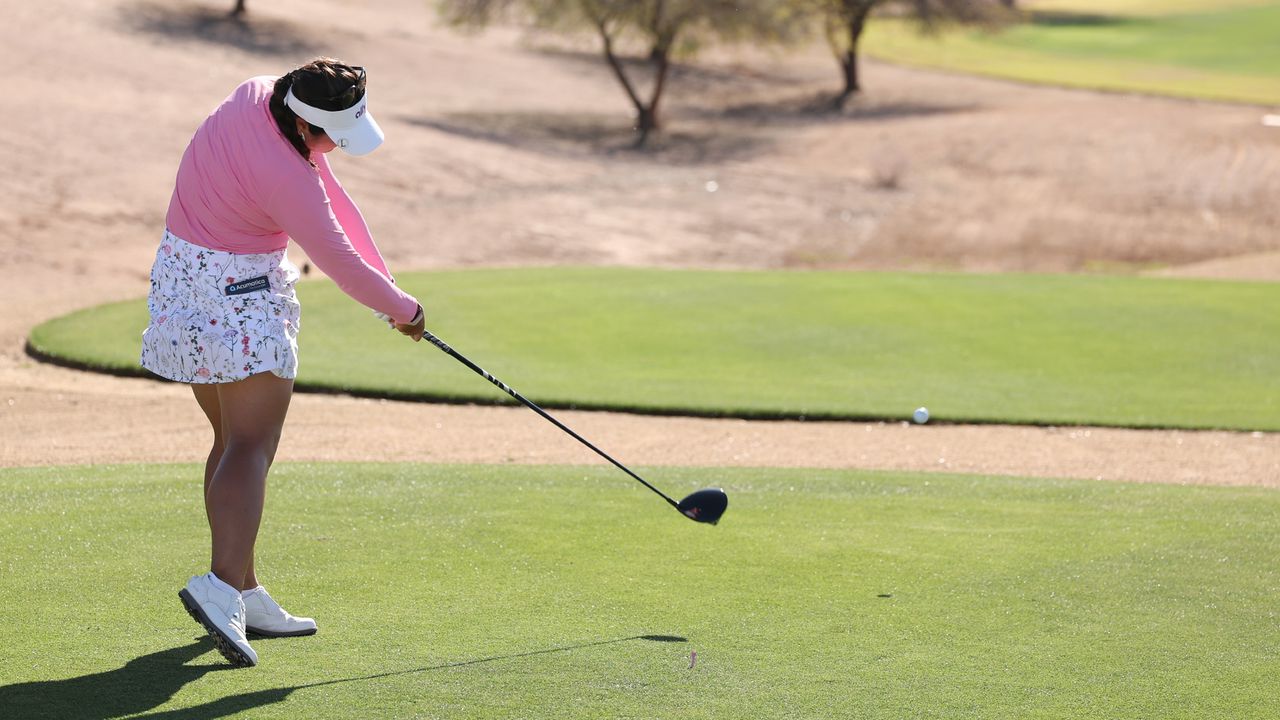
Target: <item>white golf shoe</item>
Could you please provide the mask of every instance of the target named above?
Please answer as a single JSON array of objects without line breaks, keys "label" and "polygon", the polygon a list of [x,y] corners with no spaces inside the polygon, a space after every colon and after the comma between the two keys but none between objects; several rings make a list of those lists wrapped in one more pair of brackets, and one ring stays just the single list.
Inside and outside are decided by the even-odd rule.
[{"label": "white golf shoe", "polygon": [[317,625],[314,619],[294,617],[273,600],[265,588],[260,586],[241,594],[246,609],[245,622],[247,632],[266,637],[291,637],[311,635],[317,633]]},{"label": "white golf shoe", "polygon": [[211,573],[193,577],[184,589],[179,592],[179,596],[190,615],[204,627],[223,656],[233,665],[240,667],[249,667],[257,664],[257,654],[249,645],[245,632],[245,607],[240,592]]}]

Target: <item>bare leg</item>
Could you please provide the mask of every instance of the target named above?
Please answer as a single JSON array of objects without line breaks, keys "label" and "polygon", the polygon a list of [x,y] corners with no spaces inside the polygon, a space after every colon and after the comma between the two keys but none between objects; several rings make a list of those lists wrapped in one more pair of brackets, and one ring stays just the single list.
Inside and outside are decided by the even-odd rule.
[{"label": "bare leg", "polygon": [[220,417],[222,446],[219,460],[211,475],[206,476],[206,509],[212,536],[212,572],[237,589],[247,589],[258,585],[253,568],[253,552],[265,500],[266,475],[273,461],[292,394],[293,382],[268,373],[261,373],[241,381],[217,385],[217,401]]},{"label": "bare leg", "polygon": [[[197,401],[210,423],[214,433],[213,445],[208,455],[205,466],[203,496],[207,497],[209,487],[216,469],[221,460],[224,446],[221,413],[216,384],[191,384],[192,389]],[[208,517],[208,509],[206,505],[206,513]]]},{"label": "bare leg", "polygon": [[[214,441],[206,461],[202,496],[206,498],[206,515],[209,516],[207,498],[211,482],[222,457],[224,446],[221,410],[218,395],[218,384],[192,384],[193,393],[210,423],[214,433]],[[258,585],[252,556],[245,578],[246,588],[252,588]],[[212,528],[212,518],[208,519]]]}]

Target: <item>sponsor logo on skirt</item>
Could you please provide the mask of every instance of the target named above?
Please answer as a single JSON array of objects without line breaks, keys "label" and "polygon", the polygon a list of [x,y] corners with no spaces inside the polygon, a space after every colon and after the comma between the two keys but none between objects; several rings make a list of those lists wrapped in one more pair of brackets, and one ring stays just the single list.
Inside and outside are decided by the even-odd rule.
[{"label": "sponsor logo on skirt", "polygon": [[246,280],[229,284],[225,287],[225,294],[228,296],[240,295],[270,289],[268,276],[261,276]]}]

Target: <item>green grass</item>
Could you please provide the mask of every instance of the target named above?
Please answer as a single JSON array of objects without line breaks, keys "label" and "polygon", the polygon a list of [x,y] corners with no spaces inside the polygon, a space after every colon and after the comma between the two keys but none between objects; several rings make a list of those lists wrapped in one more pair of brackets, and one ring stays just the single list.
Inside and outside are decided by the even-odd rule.
[{"label": "green grass", "polygon": [[[711,272],[602,269],[515,269],[404,275],[399,281],[424,300],[432,329],[470,358],[530,398],[548,406],[759,417],[903,419],[924,404],[938,421],[995,422],[1280,430],[1280,314],[1280,285],[1089,276]],[[429,344],[413,347],[326,281],[302,285],[302,385],[389,396],[489,402],[511,399]],[[135,373],[146,307],[139,301],[88,310],[37,327],[30,340],[39,353]]]},{"label": "green grass", "polygon": [[869,25],[863,48],[870,55],[904,63],[1001,76],[1026,81],[1091,88],[1138,91],[1177,96],[1272,104],[1280,101],[1280,2],[1209,2],[1203,1],[1106,3],[1064,0],[1036,7],[1022,21],[995,32],[978,29],[950,29],[936,36],[921,35],[912,24],[879,18]]},{"label": "green grass", "polygon": [[1025,9],[1044,12],[1071,13],[1093,13],[1123,16],[1165,16],[1183,14],[1201,14],[1212,11],[1263,6],[1274,4],[1275,0],[1030,0],[1019,0],[1018,5]]},{"label": "green grass", "polygon": [[1280,711],[1275,599],[1280,591],[1280,494],[1266,490],[815,470],[649,470],[645,474],[675,495],[709,483],[726,486],[732,504],[717,528],[687,522],[642,488],[610,468],[306,464],[283,465],[274,470],[257,562],[266,584],[290,609],[317,617],[322,633],[311,638],[255,642],[262,664],[251,670],[228,670],[179,605],[175,592],[207,563],[207,538],[199,495],[199,465],[0,469],[0,707],[5,717],[496,718],[1160,718],[1274,718]]}]

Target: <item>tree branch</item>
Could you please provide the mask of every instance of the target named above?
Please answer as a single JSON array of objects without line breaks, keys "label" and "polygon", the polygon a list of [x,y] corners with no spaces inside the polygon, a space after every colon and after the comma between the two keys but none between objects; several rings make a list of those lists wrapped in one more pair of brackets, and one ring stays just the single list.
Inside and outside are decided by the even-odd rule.
[{"label": "tree branch", "polygon": [[644,112],[644,106],[628,77],[624,69],[613,50],[613,37],[608,25],[608,18],[600,15],[590,15],[592,20],[598,31],[602,40],[603,50],[606,59],[629,98],[638,113]]}]

